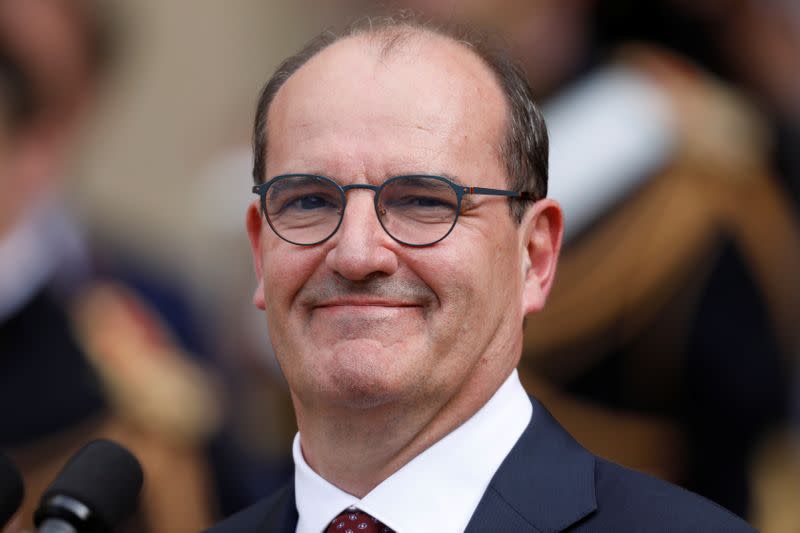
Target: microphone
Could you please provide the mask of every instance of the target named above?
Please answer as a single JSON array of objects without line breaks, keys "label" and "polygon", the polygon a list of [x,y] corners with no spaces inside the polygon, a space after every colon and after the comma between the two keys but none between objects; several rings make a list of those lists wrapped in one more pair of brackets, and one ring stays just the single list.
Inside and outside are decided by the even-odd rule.
[{"label": "microphone", "polygon": [[143,472],[137,459],[125,448],[109,440],[96,440],[87,444],[70,459],[43,495],[34,516],[34,522],[39,533],[107,533],[135,510],[143,481]]},{"label": "microphone", "polygon": [[4,454],[0,453],[0,529],[2,529],[18,509],[23,499],[24,493],[24,487],[22,478],[17,468]]}]

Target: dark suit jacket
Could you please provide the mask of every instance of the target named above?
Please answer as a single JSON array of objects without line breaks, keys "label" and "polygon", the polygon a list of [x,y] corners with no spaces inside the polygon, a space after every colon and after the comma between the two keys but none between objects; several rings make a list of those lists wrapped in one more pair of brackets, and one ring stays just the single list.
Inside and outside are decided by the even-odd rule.
[{"label": "dark suit jacket", "polygon": [[[637,532],[753,532],[749,525],[726,510],[690,492],[643,474],[632,471],[595,456],[583,448],[558,424],[541,404],[532,398],[533,414],[531,422],[492,479],[467,528],[467,533],[526,532],[546,533],[566,531],[579,533],[602,532],[618,533]],[[294,487],[292,482],[277,493],[218,524],[206,533],[273,532],[294,533],[298,518],[294,497]]]}]

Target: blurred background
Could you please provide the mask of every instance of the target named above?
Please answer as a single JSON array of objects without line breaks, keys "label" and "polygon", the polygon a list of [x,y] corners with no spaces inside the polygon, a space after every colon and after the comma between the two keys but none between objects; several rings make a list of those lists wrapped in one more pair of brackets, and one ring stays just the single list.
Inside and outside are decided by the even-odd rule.
[{"label": "blurred background", "polygon": [[[255,284],[244,226],[244,211],[251,198],[250,130],[257,92],[278,64],[322,29],[375,9],[371,2],[260,0],[0,0],[0,396],[0,444],[24,469],[29,494],[16,525],[26,527],[39,493],[72,452],[93,436],[109,436],[128,445],[142,459],[149,480],[134,531],[195,531],[269,493],[291,474],[290,444],[295,428],[286,386],[272,355],[263,318],[250,302]],[[800,311],[800,4],[792,0],[408,0],[393,3],[440,20],[476,24],[501,34],[516,55],[544,109],[551,135],[550,195],[563,203],[567,221],[567,239],[556,286],[546,311],[528,321],[521,374],[526,385],[587,448],[613,460],[685,486],[740,514],[764,532],[800,531],[799,387]]]}]

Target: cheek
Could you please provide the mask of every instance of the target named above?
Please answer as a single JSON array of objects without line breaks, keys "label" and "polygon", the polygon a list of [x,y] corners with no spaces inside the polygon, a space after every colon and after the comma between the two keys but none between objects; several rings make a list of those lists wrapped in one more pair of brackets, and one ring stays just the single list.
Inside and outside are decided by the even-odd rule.
[{"label": "cheek", "polygon": [[494,291],[498,292],[498,299],[502,299],[504,304],[510,306],[515,303],[512,299],[521,297],[521,289],[523,277],[522,266],[522,260],[517,243],[512,240],[496,241],[491,254],[491,260],[489,266],[489,281]]},{"label": "cheek", "polygon": [[442,247],[429,255],[418,256],[408,265],[437,295],[439,308],[431,315],[434,321],[432,325],[433,341],[442,344],[453,343],[455,338],[468,334],[480,321],[480,314],[477,310],[482,309],[487,303],[488,264],[486,256],[481,256],[476,250],[468,251],[461,247],[451,249]]},{"label": "cheek", "polygon": [[451,253],[443,252],[439,261],[432,262],[433,267],[429,283],[440,297],[448,324],[448,328],[467,338],[475,338],[485,331],[490,331],[502,321],[515,319],[510,315],[520,306],[516,304],[520,300],[522,275],[519,265],[519,255],[514,240],[493,240],[487,236],[472,246],[455,248]]},{"label": "cheek", "polygon": [[323,257],[319,250],[296,247],[290,248],[279,241],[266,246],[262,257],[265,294],[265,298],[268,320],[271,324],[286,324],[289,312],[296,295],[316,269]]}]

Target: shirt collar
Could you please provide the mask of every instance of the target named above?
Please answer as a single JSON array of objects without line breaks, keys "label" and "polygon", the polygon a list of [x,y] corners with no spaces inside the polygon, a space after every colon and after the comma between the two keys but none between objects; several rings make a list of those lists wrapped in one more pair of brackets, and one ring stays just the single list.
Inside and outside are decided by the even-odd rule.
[{"label": "shirt collar", "polygon": [[321,533],[339,513],[352,506],[368,513],[399,533],[423,530],[460,532],[464,530],[496,471],[530,422],[532,410],[531,404],[515,369],[486,404],[463,424],[420,454],[376,487],[362,499],[349,494],[329,483],[310,468],[302,455],[299,432],[294,438],[293,453],[295,465],[295,493],[299,519],[297,533]]}]

